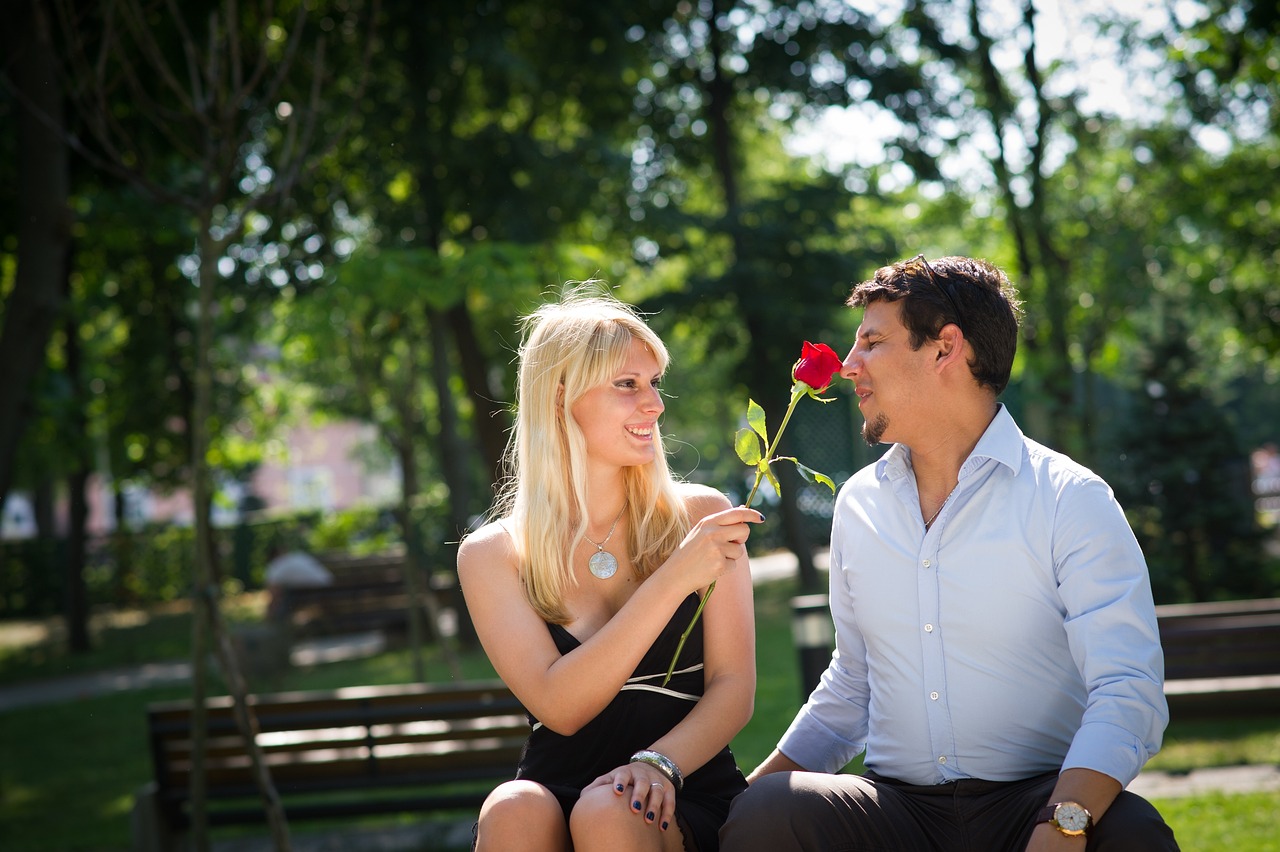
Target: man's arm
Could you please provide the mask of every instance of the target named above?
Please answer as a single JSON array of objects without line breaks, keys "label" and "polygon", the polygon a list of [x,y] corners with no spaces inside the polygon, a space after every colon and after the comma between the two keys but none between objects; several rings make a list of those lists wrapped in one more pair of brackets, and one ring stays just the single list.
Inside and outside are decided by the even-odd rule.
[{"label": "man's arm", "polygon": [[803,771],[804,767],[789,758],[779,750],[775,748],[768,758],[754,769],[747,778],[749,785],[761,777],[768,774],[785,771]]},{"label": "man's arm", "polygon": [[[1102,773],[1082,768],[1074,768],[1062,771],[1050,799],[1044,804],[1067,801],[1077,802],[1090,812],[1095,826],[1122,790],[1121,782]],[[1027,847],[1027,852],[1054,852],[1058,850],[1073,850],[1080,852],[1085,849],[1085,837],[1067,837],[1047,822],[1035,827]]]}]

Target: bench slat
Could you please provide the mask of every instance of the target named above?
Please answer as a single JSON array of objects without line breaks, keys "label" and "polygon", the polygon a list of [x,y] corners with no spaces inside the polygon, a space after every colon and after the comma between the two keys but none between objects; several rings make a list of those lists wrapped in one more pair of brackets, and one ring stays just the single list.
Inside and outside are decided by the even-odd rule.
[{"label": "bench slat", "polygon": [[[327,692],[299,692],[250,696],[259,725],[258,743],[289,818],[298,819],[382,813],[478,807],[495,783],[512,778],[529,729],[524,709],[503,683],[494,680],[442,685],[405,685],[349,688]],[[229,695],[208,699],[205,769],[210,825],[264,821],[263,810]],[[173,830],[185,827],[191,765],[191,705],[189,701],[154,702],[147,710],[155,778],[156,814]]]},{"label": "bench slat", "polygon": [[1165,661],[1165,690],[1172,720],[1242,717],[1280,713],[1280,598],[1157,606],[1157,619]]}]

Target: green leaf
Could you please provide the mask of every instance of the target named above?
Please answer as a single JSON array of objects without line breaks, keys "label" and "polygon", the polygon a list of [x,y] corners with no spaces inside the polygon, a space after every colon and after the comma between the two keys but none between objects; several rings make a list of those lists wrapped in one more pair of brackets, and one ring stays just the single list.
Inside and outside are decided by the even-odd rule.
[{"label": "green leaf", "polygon": [[808,482],[817,482],[826,485],[834,494],[836,489],[834,481],[829,477],[822,473],[809,468],[796,460],[792,459],[798,472]]},{"label": "green leaf", "polygon": [[750,429],[742,428],[736,433],[734,445],[736,453],[741,461],[747,465],[754,466],[761,462],[763,456],[760,438]]},{"label": "green leaf", "polygon": [[747,416],[748,424],[760,437],[767,445],[768,439],[766,425],[765,412],[763,408],[753,400],[749,399]]}]

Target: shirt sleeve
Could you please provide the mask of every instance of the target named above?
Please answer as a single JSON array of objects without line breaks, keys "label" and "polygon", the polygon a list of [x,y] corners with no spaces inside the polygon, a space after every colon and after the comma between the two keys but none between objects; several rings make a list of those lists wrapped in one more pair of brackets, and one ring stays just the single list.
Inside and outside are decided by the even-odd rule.
[{"label": "shirt sleeve", "polygon": [[820,681],[779,742],[779,750],[809,771],[837,772],[865,749],[868,732],[869,691],[867,673],[866,648],[857,626],[842,567],[845,554],[853,551],[846,549],[839,505],[843,500],[838,501],[832,531],[829,573],[829,604],[835,627],[836,650]]},{"label": "shirt sleeve", "polygon": [[1169,712],[1163,690],[1164,667],[1147,564],[1121,508],[1107,484],[1095,476],[1063,490],[1054,527],[1054,563],[1065,614],[1068,643],[1087,690],[1086,708],[1063,765],[1067,768],[1086,768],[1101,772],[1127,786],[1160,747]]}]

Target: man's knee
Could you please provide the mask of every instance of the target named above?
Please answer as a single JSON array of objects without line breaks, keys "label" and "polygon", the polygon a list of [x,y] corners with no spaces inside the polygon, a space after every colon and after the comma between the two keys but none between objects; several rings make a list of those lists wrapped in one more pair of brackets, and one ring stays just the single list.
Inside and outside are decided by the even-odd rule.
[{"label": "man's knee", "polygon": [[1171,828],[1166,823],[1154,806],[1138,795],[1125,791],[1118,796],[1091,833],[1089,852],[1178,852],[1179,848]]},{"label": "man's knee", "polygon": [[829,837],[840,834],[841,822],[833,817],[833,800],[841,799],[848,791],[836,791],[833,786],[834,776],[823,773],[797,772],[778,772],[757,779],[748,789],[734,798],[726,824],[721,833],[721,844],[725,852],[738,852],[742,850],[783,850],[795,848],[831,848],[828,844]]},{"label": "man's knee", "polygon": [[771,827],[786,819],[783,815],[793,794],[790,780],[792,772],[779,772],[763,776],[752,783],[748,788],[733,799],[726,823],[721,832],[722,846],[734,849],[764,848]]}]

